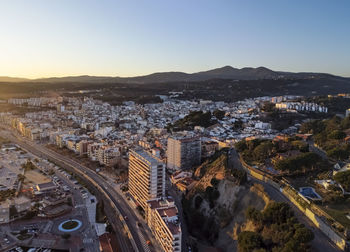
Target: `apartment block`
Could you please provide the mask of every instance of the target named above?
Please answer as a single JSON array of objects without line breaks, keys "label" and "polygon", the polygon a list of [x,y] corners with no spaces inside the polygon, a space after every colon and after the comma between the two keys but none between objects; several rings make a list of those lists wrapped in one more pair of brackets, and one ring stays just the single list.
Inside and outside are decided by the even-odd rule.
[{"label": "apartment block", "polygon": [[159,159],[143,149],[139,148],[139,149],[129,151],[129,191],[132,196],[137,203],[146,211],[147,205],[147,201],[165,196],[165,164]]},{"label": "apartment block", "polygon": [[182,234],[181,227],[178,216],[178,210],[174,203],[174,200],[170,198],[159,198],[147,202],[146,217],[147,223],[155,237],[165,252],[181,251],[181,244]]},{"label": "apartment block", "polygon": [[180,134],[168,138],[167,151],[167,168],[174,170],[180,170],[180,169],[184,170],[189,169],[196,165],[199,165],[201,161],[201,142],[199,136],[189,136]]}]

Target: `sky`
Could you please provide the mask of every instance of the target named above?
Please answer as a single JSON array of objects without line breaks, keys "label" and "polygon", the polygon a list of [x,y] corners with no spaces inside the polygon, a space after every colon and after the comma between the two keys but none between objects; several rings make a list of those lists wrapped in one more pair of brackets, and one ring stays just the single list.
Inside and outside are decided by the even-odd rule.
[{"label": "sky", "polygon": [[0,76],[36,78],[41,77],[87,75],[112,76],[134,76],[166,71],[182,71],[190,73],[230,65],[234,67],[255,67],[264,66],[274,70],[299,72],[303,71],[324,72],[350,77],[350,0],[330,0],[197,0],[74,0],[0,0]]}]

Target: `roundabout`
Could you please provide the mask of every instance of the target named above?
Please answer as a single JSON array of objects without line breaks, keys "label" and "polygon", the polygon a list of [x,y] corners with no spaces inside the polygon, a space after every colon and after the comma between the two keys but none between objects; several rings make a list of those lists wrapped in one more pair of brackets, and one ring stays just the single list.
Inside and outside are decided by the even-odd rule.
[{"label": "roundabout", "polygon": [[67,220],[61,223],[58,227],[59,231],[64,232],[73,232],[81,228],[82,224],[83,223],[79,220],[75,219],[70,219],[72,220]]}]

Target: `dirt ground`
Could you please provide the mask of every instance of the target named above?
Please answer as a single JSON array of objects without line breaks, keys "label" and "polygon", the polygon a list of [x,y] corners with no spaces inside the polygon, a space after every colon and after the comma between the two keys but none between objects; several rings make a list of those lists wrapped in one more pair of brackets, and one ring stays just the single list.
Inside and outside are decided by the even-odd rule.
[{"label": "dirt ground", "polygon": [[31,186],[42,183],[46,183],[51,181],[52,180],[48,177],[40,173],[39,170],[30,170],[25,173],[25,177],[26,177],[25,181],[24,181],[26,185]]},{"label": "dirt ground", "polygon": [[[244,223],[245,225],[245,209],[250,206],[253,206],[259,210],[262,210],[265,206],[265,202],[263,198],[253,191],[251,189],[249,184],[242,186],[238,186],[229,180],[225,180],[220,183],[218,189],[220,192],[220,196],[216,203],[215,211],[209,208],[209,203],[204,200],[201,206],[201,211],[207,215],[214,214],[218,218],[220,223],[226,223],[219,232],[219,236],[214,246],[228,252],[237,251],[237,232]],[[199,251],[204,251],[208,248],[202,244],[198,244]]]}]

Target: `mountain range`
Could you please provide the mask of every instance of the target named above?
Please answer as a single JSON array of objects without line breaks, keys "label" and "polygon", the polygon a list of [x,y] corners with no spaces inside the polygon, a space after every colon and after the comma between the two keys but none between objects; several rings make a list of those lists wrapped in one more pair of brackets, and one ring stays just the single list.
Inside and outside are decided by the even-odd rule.
[{"label": "mountain range", "polygon": [[247,67],[239,69],[231,66],[225,66],[223,67],[195,73],[173,72],[160,72],[142,76],[130,77],[120,77],[98,76],[90,76],[86,75],[80,76],[56,77],[50,78],[30,79],[7,77],[0,77],[0,82],[31,82],[54,83],[81,82],[84,83],[133,83],[138,84],[157,83],[180,82],[203,81],[213,79],[251,80],[272,79],[316,79],[320,78],[335,79],[350,80],[350,78],[346,78],[325,73],[299,72],[301,73],[274,71],[264,67],[256,67],[258,68]]}]

